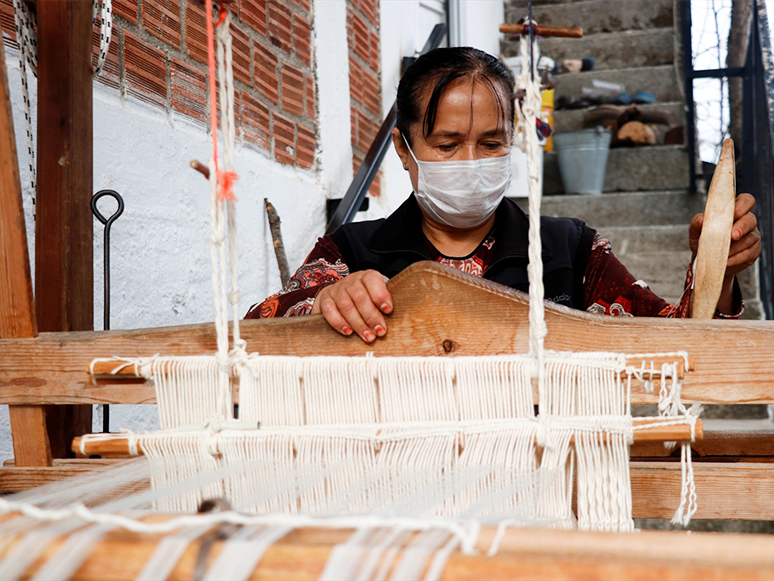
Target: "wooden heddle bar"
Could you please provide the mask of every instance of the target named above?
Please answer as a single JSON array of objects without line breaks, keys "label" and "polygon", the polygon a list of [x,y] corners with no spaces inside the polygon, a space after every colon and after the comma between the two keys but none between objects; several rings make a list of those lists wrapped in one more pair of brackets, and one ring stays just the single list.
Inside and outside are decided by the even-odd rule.
[{"label": "wooden heddle bar", "polygon": [[[703,426],[701,420],[696,420],[693,429],[687,424],[680,425],[670,424],[673,418],[633,418],[633,424],[634,428],[633,439],[635,443],[678,441],[692,441],[692,434],[694,439],[699,440],[703,438]],[[121,433],[113,434],[99,434],[95,437],[84,436],[74,438],[71,449],[75,453],[80,456],[105,455],[117,455],[126,456],[131,455],[131,436]],[[136,446],[137,452],[142,455],[144,453],[141,440]],[[606,433],[600,433],[600,438],[604,440],[608,438]],[[460,442],[460,450],[464,448],[464,442]],[[647,426],[641,429],[637,426]]]}]

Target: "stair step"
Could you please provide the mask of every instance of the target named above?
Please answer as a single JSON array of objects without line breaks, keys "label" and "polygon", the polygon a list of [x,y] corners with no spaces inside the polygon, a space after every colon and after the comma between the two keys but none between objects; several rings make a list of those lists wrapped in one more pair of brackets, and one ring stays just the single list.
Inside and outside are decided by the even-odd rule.
[{"label": "stair step", "polygon": [[[549,216],[563,216],[576,217],[585,221],[588,225],[605,233],[612,227],[654,226],[678,226],[685,229],[695,214],[703,211],[704,201],[702,196],[689,194],[684,191],[614,193],[598,195],[575,195],[547,196],[542,199],[541,214]],[[514,200],[526,211],[527,201],[524,197]]]},{"label": "stair step", "polygon": [[[554,111],[554,128],[557,133],[580,130],[584,128],[584,119],[587,113],[593,109],[593,108]],[[685,121],[684,102],[659,103],[644,105],[637,105],[641,111],[653,110],[665,111],[668,115],[671,126],[683,125]]]},{"label": "stair step", "polygon": [[[581,27],[586,35],[604,32],[667,27],[673,27],[673,0],[592,0],[568,3],[557,3],[535,2],[533,9],[533,17],[538,24],[551,26],[574,27]],[[527,14],[527,3],[514,2],[506,10],[506,22],[516,22]]]},{"label": "stair step", "polygon": [[[616,70],[628,67],[643,67],[670,64],[674,62],[674,35],[673,28],[665,28],[585,35],[583,39],[547,38],[540,40],[541,55],[549,56],[559,64],[565,59],[587,57],[595,58],[594,72],[609,70]],[[514,55],[518,54],[518,44],[510,41],[509,46]]]},{"label": "stair step", "polygon": [[[609,151],[603,188],[603,192],[663,191],[661,190],[687,190],[689,181],[687,152],[680,146],[648,146],[632,148],[616,148]],[[544,155],[544,182],[543,191],[544,195],[561,195],[565,192],[559,169],[557,153],[547,151]]]},{"label": "stair step", "polygon": [[556,90],[556,97],[563,96],[573,99],[582,96],[582,87],[592,87],[592,79],[623,84],[627,92],[634,94],[640,91],[647,91],[653,94],[659,103],[682,101],[683,97],[679,89],[679,85],[674,66],[670,64],[657,66],[634,68],[624,68],[616,70],[596,70],[573,74],[555,75],[553,80]]}]

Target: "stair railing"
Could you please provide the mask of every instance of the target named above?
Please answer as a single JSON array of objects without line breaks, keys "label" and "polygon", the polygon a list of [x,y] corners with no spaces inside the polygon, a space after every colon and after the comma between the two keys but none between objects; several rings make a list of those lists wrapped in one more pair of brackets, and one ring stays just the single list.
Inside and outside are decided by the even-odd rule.
[{"label": "stair railing", "polygon": [[765,0],[755,0],[752,9],[752,22],[745,66],[714,69],[693,70],[692,41],[691,0],[680,0],[680,11],[683,71],[686,115],[686,147],[689,160],[689,190],[695,194],[699,180],[708,184],[713,174],[697,170],[696,164],[697,156],[695,104],[693,90],[693,80],[701,78],[717,78],[743,77],[743,100],[742,143],[737,143],[737,192],[750,192],[756,199],[756,214],[762,236],[762,253],[758,265],[760,280],[760,299],[767,319],[774,319],[774,150],[773,146],[774,118],[774,67]]}]

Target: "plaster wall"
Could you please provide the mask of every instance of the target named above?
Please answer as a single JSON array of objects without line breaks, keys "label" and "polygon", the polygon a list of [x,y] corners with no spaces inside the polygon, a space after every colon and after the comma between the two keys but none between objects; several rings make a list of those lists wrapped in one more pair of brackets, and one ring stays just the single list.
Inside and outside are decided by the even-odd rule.
[{"label": "plaster wall", "polygon": [[[111,235],[111,329],[122,329],[179,325],[214,320],[209,243],[209,182],[187,165],[194,159],[204,162],[211,156],[212,142],[203,127],[183,116],[171,115],[132,99],[121,98],[118,91],[94,83],[94,191],[114,189],[125,198],[125,213],[113,224]],[[291,270],[300,265],[325,228],[325,198],[342,196],[352,178],[345,1],[341,0],[317,0],[314,8],[316,21],[314,39],[318,86],[319,144],[315,169],[303,170],[276,163],[264,152],[240,145],[236,149],[238,216],[241,313],[281,287],[264,208],[264,196],[274,204],[282,220],[282,231]],[[6,50],[6,63],[13,104],[15,129],[30,250],[34,270],[34,231],[25,129],[17,51]],[[154,429],[158,424],[154,406],[111,406],[111,429]],[[103,329],[103,226],[94,219],[94,329]],[[0,460],[13,457],[7,406],[0,409]],[[116,205],[109,199],[101,200],[100,209],[105,216],[111,215]],[[30,79],[33,111],[37,103],[35,81]],[[101,430],[101,409],[96,409],[94,430]]]}]

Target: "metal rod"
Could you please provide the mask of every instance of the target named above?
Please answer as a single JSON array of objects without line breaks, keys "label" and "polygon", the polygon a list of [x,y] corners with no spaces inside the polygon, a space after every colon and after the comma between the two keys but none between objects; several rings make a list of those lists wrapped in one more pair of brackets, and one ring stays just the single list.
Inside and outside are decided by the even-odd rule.
[{"label": "metal rod", "polygon": [[[105,189],[98,192],[91,198],[91,209],[93,214],[104,226],[103,261],[103,330],[110,330],[110,232],[113,222],[120,217],[124,210],[124,202],[122,197],[114,190]],[[109,196],[115,199],[118,205],[116,211],[107,218],[98,210],[98,201],[105,196]],[[109,432],[109,405],[103,404],[103,432]]]},{"label": "metal rod", "polygon": [[736,77],[744,77],[746,69],[743,67],[730,67],[728,68],[694,70],[692,69],[688,72],[693,79],[704,78],[713,78]]},{"label": "metal rod", "polygon": [[682,51],[686,116],[686,144],[689,166],[689,192],[696,193],[696,147],[695,124],[695,107],[693,95],[693,73],[692,48],[692,31],[691,4],[690,0],[681,0],[680,5]]}]

